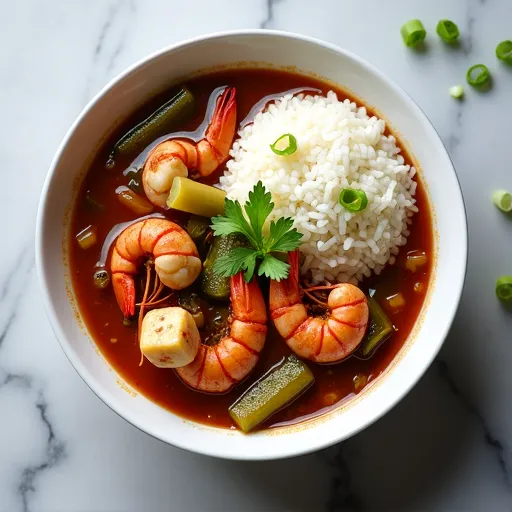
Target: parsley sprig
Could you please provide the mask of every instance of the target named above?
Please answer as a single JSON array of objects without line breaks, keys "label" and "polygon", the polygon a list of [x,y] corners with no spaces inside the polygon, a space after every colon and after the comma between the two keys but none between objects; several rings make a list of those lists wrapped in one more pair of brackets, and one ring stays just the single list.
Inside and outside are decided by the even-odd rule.
[{"label": "parsley sprig", "polygon": [[299,246],[302,235],[293,226],[293,220],[289,218],[280,218],[276,221],[271,221],[267,237],[263,233],[263,228],[266,220],[274,208],[270,192],[268,193],[260,180],[250,193],[244,207],[237,201],[225,199],[225,215],[212,218],[212,228],[215,236],[225,236],[233,234],[244,235],[251,247],[240,247],[232,249],[229,254],[221,257],[214,262],[213,269],[216,274],[223,277],[228,277],[244,270],[244,277],[247,282],[251,280],[259,263],[257,274],[279,281],[288,277],[289,265],[274,256],[273,253],[284,253],[295,250]]}]

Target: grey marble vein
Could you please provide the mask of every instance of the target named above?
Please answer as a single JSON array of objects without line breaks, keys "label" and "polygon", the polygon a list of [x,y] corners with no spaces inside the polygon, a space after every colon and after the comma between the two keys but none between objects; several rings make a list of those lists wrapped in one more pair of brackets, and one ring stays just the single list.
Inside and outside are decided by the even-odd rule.
[{"label": "grey marble vein", "polygon": [[0,315],[0,322],[3,317],[3,324],[0,328],[0,347],[2,346],[12,326],[16,316],[19,303],[24,295],[25,289],[31,274],[35,266],[35,261],[33,253],[29,249],[25,248],[21,251],[21,256],[16,262],[15,266],[8,273],[8,277],[2,287],[2,293],[0,299],[0,304],[1,308]]},{"label": "grey marble vein", "polygon": [[[466,5],[464,24],[460,27],[462,36],[462,41],[460,45],[456,45],[451,51],[457,51],[461,50],[466,57],[472,54],[474,41],[474,27],[477,15],[476,10],[478,6],[477,4],[484,3],[479,0],[475,4],[474,0],[469,0]],[[454,152],[460,144],[463,124],[463,113],[465,106],[465,99],[461,100],[458,100],[456,107],[455,122],[455,126],[447,138],[446,146],[450,153]],[[465,84],[467,88],[469,86]]]},{"label": "grey marble vein", "polygon": [[[117,59],[123,51],[129,29],[129,23],[125,23],[123,27],[122,34],[117,42],[113,52],[112,52],[107,65],[106,70],[107,75],[109,76],[114,68]],[[133,0],[126,0],[124,4],[130,12],[132,16],[135,14],[136,9],[135,4]]]},{"label": "grey marble vein", "polygon": [[265,0],[266,11],[265,18],[260,24],[260,28],[265,29],[273,28],[274,20],[274,11],[275,5],[282,0]]},{"label": "grey marble vein", "polygon": [[40,474],[45,471],[52,468],[62,461],[66,456],[66,446],[64,442],[57,438],[54,427],[48,416],[48,406],[42,387],[38,390],[34,389],[34,378],[30,375],[26,373],[18,373],[10,372],[4,374],[0,379],[0,392],[8,387],[12,386],[26,391],[35,390],[37,397],[35,403],[35,407],[38,411],[40,420],[47,432],[46,443],[45,456],[43,460],[27,466],[21,470],[17,488],[22,512],[30,512],[29,501],[30,495],[36,492],[36,481]]},{"label": "grey marble vein", "polygon": [[15,385],[24,389],[30,388],[32,384],[32,378],[30,375],[17,373],[7,373],[4,377],[0,382],[0,389],[5,386],[11,385]]},{"label": "grey marble vein", "polygon": [[27,466],[22,470],[18,486],[18,492],[21,500],[23,512],[30,512],[30,496],[36,492],[36,480],[42,473],[54,467],[62,461],[66,456],[66,445],[56,437],[53,426],[48,417],[47,412],[48,406],[42,391],[40,391],[35,405],[39,412],[41,421],[47,430],[46,452],[43,461]]},{"label": "grey marble vein", "polygon": [[11,328],[16,316],[16,311],[14,310],[10,315],[7,320],[0,333],[0,347],[2,346]]},{"label": "grey marble vein", "polygon": [[361,512],[364,510],[362,500],[355,492],[352,485],[352,473],[344,453],[345,443],[341,443],[324,451],[322,454],[331,470],[331,480],[325,508],[327,512]]},{"label": "grey marble vein", "polygon": [[[114,26],[118,23],[118,19],[123,19],[124,10],[132,14],[135,12],[135,4],[134,0],[119,0],[110,5],[106,16],[101,28],[93,50],[93,55],[91,68],[89,72],[83,96],[83,103],[86,103],[90,98],[93,87],[93,82],[100,78],[105,81],[109,78],[124,47],[129,28],[129,18],[124,16],[126,18],[119,34],[115,38],[111,36]],[[99,73],[98,70],[103,68],[103,72]]]},{"label": "grey marble vein", "polygon": [[18,273],[24,266],[23,264],[25,260],[29,259],[29,269],[34,263],[34,259],[32,249],[32,244],[27,244],[22,247],[15,258],[15,262],[13,266],[7,271],[7,277],[3,283],[2,283],[0,295],[0,303],[7,298],[8,294],[11,290],[12,282],[16,277]]},{"label": "grey marble vein", "polygon": [[507,462],[508,454],[502,442],[495,435],[491,430],[484,417],[474,404],[472,404],[460,390],[450,373],[448,364],[438,357],[434,363],[437,368],[439,376],[444,380],[453,394],[457,397],[467,410],[479,423],[483,431],[485,442],[492,451],[499,466],[503,479],[509,490],[512,494],[512,484],[510,476],[510,472],[509,463]]},{"label": "grey marble vein", "polygon": [[457,105],[457,110],[455,116],[455,129],[452,129],[451,133],[448,135],[446,145],[450,153],[453,153],[458,147],[460,143],[460,135],[455,134],[459,134],[462,128],[463,110],[463,105]]}]

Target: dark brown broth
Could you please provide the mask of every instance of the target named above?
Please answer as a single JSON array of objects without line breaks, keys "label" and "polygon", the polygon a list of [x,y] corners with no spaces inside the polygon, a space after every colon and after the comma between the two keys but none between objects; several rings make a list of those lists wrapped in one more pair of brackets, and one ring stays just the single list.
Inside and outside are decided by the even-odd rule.
[{"label": "dark brown broth", "polygon": [[[81,314],[91,334],[104,356],[122,377],[136,389],[155,402],[184,417],[206,424],[235,428],[227,410],[237,397],[269,368],[291,352],[271,325],[260,361],[248,379],[228,394],[211,396],[190,390],[176,376],[174,371],[156,368],[147,361],[139,368],[140,355],[135,326],[125,327],[111,287],[101,292],[93,286],[92,276],[96,262],[100,259],[101,244],[113,225],[137,218],[131,211],[118,203],[114,191],[118,186],[127,184],[131,177],[122,175],[133,159],[118,160],[113,170],[106,170],[105,163],[115,140],[165,101],[164,94],[152,100],[125,123],[98,154],[86,176],[74,208],[71,224],[70,261],[73,286]],[[381,303],[388,296],[401,291],[406,301],[406,309],[391,316],[397,330],[368,361],[352,357],[337,365],[323,366],[308,362],[315,376],[315,384],[293,404],[270,418],[265,426],[270,427],[284,423],[294,423],[332,408],[355,395],[354,376],[363,375],[371,382],[385,370],[400,350],[413,328],[423,304],[430,277],[433,254],[433,241],[430,212],[424,189],[420,181],[416,195],[419,212],[414,217],[407,245],[401,249],[395,265],[387,267],[380,276],[375,276],[360,284],[364,290],[376,288],[376,297]],[[244,119],[254,104],[267,95],[300,87],[312,87],[320,89],[325,93],[333,87],[313,78],[285,72],[266,70],[229,70],[192,79],[187,84],[196,98],[197,108],[195,118],[181,128],[192,131],[201,123],[209,96],[217,86],[230,85],[237,87],[238,121]],[[96,225],[99,244],[88,251],[81,250],[72,236],[89,224]],[[413,274],[405,270],[404,264],[407,251],[424,250],[429,258],[429,263],[421,273]],[[84,200],[87,190],[93,198],[104,206],[103,211],[97,211]],[[166,217],[183,224],[187,216],[165,212]],[[424,291],[418,294],[413,288],[416,282],[424,282]],[[350,97],[342,90],[335,89],[340,98]],[[413,164],[406,152],[402,152],[408,164]],[[216,182],[218,174],[208,181]]]}]

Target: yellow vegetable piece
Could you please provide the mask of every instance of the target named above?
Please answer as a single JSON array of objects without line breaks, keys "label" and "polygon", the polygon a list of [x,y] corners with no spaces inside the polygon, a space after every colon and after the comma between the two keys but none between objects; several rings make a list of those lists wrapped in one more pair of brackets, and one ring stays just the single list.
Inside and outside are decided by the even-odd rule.
[{"label": "yellow vegetable piece", "polygon": [[338,394],[334,392],[330,392],[323,396],[323,402],[324,406],[331,406],[338,402],[340,398]]},{"label": "yellow vegetable piece", "polygon": [[361,373],[357,373],[353,378],[354,390],[357,394],[359,392],[367,385],[368,379],[366,375]]},{"label": "yellow vegetable piece", "polygon": [[225,192],[215,187],[203,184],[184,177],[176,177],[173,181],[169,196],[167,200],[167,205],[171,208],[197,215],[210,218],[224,213],[224,206]]},{"label": "yellow vegetable piece", "polygon": [[205,320],[204,315],[202,311],[197,312],[191,313],[193,319],[198,329],[202,329],[203,328],[205,324]]},{"label": "yellow vegetable piece", "polygon": [[273,414],[296,399],[301,394],[314,382],[314,376],[309,368],[295,356],[291,355],[287,359],[275,366],[265,375],[245,392],[229,409],[230,415],[243,432],[248,432],[258,426]]},{"label": "yellow vegetable piece", "polygon": [[168,307],[149,311],[145,316],[142,323],[140,338],[140,348],[145,357],[154,365],[161,368],[175,368],[185,366],[193,361],[197,354],[201,342],[200,335],[193,317],[189,312],[180,307]]},{"label": "yellow vegetable piece", "polygon": [[97,230],[96,226],[90,225],[78,233],[75,237],[80,247],[85,250],[90,248],[97,243]]},{"label": "yellow vegetable piece", "polygon": [[420,293],[423,292],[424,288],[424,284],[421,282],[416,282],[413,288],[416,293]]},{"label": "yellow vegetable piece", "polygon": [[405,265],[406,269],[414,273],[420,268],[426,265],[428,261],[428,258],[425,252],[421,251],[410,251],[407,255]]},{"label": "yellow vegetable piece", "polygon": [[387,303],[390,308],[394,310],[398,310],[402,309],[405,305],[405,299],[402,293],[397,293],[386,298]]},{"label": "yellow vegetable piece", "polygon": [[118,199],[120,203],[127,207],[131,210],[138,215],[146,215],[152,213],[154,209],[154,205],[142,196],[138,194],[129,188],[125,186],[121,186],[116,189],[116,194]]}]

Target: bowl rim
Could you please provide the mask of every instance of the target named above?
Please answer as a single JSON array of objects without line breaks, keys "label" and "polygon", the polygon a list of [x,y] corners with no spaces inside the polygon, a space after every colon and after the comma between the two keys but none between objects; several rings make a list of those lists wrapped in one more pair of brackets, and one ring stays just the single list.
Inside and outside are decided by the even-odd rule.
[{"label": "bowl rim", "polygon": [[[36,270],[46,312],[55,335],[66,356],[79,375],[96,396],[114,412],[139,430],[158,440],[179,448],[204,455],[233,460],[269,460],[282,459],[307,454],[333,445],[351,437],[371,425],[387,413],[406,396],[424,374],[440,350],[449,332],[460,304],[468,267],[468,228],[467,211],[460,182],[451,158],[443,141],[427,115],[404,89],[373,65],[355,54],[336,45],[320,39],[288,31],[261,29],[240,29],[211,32],[177,42],[150,53],[129,66],[113,78],[90,99],[65,134],[51,162],[42,188],[37,212],[35,242]],[[269,455],[265,454],[224,453],[217,450],[213,443],[208,446],[199,446],[177,439],[170,440],[162,437],[146,425],[142,425],[140,419],[129,410],[116,408],[109,395],[104,392],[103,387],[80,360],[68,340],[60,321],[49,291],[51,284],[47,281],[44,269],[44,222],[48,205],[47,196],[55,171],[63,153],[78,126],[104,95],[121,81],[151,61],[183,47],[225,38],[248,36],[269,36],[300,41],[332,51],[354,61],[395,90],[408,105],[417,112],[419,118],[431,128],[438,139],[451,166],[458,189],[459,203],[462,207],[462,217],[465,229],[459,233],[464,267],[453,287],[456,296],[447,317],[449,321],[435,346],[431,348],[430,357],[425,358],[422,368],[403,386],[391,395],[385,407],[344,434],[333,433],[332,437],[319,439],[307,446],[298,446],[294,449]]]}]

